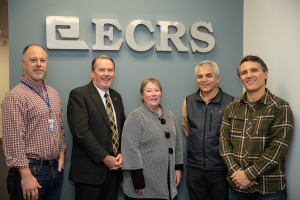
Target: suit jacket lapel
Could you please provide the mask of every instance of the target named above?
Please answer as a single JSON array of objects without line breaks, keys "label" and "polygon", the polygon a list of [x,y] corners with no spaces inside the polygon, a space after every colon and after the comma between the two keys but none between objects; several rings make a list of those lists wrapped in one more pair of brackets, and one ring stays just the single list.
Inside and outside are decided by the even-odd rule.
[{"label": "suit jacket lapel", "polygon": [[91,98],[94,102],[99,111],[103,117],[105,121],[108,126],[109,127],[110,127],[110,123],[108,117],[106,109],[103,103],[102,99],[99,94],[92,81],[91,81],[88,86]]}]

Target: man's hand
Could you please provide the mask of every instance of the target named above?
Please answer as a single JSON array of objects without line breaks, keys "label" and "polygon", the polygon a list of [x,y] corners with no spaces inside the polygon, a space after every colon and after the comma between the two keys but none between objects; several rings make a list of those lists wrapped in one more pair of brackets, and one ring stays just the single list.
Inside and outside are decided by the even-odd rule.
[{"label": "man's hand", "polygon": [[181,181],[182,175],[182,171],[180,170],[175,170],[175,179],[176,187],[178,187]]},{"label": "man's hand", "polygon": [[248,188],[249,185],[251,185],[251,181],[249,180],[245,174],[244,170],[241,170],[234,172],[230,177],[235,184],[239,189],[243,190],[247,188]]},{"label": "man's hand", "polygon": [[243,189],[246,190],[247,190],[247,189],[252,187],[254,185],[258,185],[258,183],[254,180],[252,181],[251,182],[248,186],[247,186]]},{"label": "man's hand", "polygon": [[121,166],[122,168],[122,155],[120,154],[118,154],[117,157],[115,157],[108,155],[103,159],[104,164],[111,170],[116,170],[120,168]]},{"label": "man's hand", "polygon": [[58,170],[60,173],[63,168],[64,170],[64,156],[65,158],[64,152],[60,152],[58,159]]},{"label": "man's hand", "polygon": [[29,200],[38,200],[38,188],[42,188],[39,184],[37,180],[32,174],[29,168],[21,168],[17,169],[19,170],[21,177],[21,185],[23,193],[23,198]]},{"label": "man's hand", "polygon": [[116,162],[117,161],[114,166],[114,167],[111,168],[111,170],[117,170],[122,167],[122,155],[123,154],[119,153],[116,158]]}]

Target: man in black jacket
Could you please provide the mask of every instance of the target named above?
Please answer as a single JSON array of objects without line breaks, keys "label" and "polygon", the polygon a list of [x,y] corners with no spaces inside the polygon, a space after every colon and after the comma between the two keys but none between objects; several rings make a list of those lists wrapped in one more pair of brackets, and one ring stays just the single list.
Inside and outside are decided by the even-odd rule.
[{"label": "man in black jacket", "polygon": [[199,88],[197,92],[186,97],[184,100],[182,108],[182,127],[184,135],[187,137],[187,183],[189,194],[191,200],[228,200],[228,183],[226,179],[227,170],[225,165],[219,154],[219,131],[224,111],[227,105],[233,98],[233,97],[222,91],[218,86],[220,80],[219,69],[216,63],[208,60],[198,63],[195,69],[196,82]]},{"label": "man in black jacket", "polygon": [[122,156],[120,152],[120,142],[121,134],[125,118],[124,109],[121,97],[119,93],[112,89],[110,87],[114,80],[115,71],[115,67],[113,59],[107,56],[102,55],[95,58],[92,63],[91,75],[92,81],[87,85],[74,89],[70,92],[67,110],[68,123],[73,137],[73,145],[70,170],[69,175],[69,179],[75,182],[75,199],[78,200],[117,200],[119,181],[122,180],[121,172],[122,162]]}]

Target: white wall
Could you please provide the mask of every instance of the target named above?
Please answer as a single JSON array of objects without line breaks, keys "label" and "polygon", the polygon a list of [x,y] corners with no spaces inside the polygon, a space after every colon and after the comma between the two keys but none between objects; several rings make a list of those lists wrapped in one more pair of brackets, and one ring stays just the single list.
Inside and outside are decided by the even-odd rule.
[{"label": "white wall", "polygon": [[300,165],[299,157],[300,147],[300,142],[299,127],[300,117],[299,102],[300,96],[298,78],[300,71],[299,67],[300,39],[299,35],[300,31],[300,11],[299,13],[300,4],[300,0],[266,0],[262,1],[254,0],[244,0],[244,43],[243,54],[246,55],[252,54],[257,55],[263,59],[267,65],[269,70],[269,75],[267,87],[274,94],[284,99],[290,103],[294,114],[295,125],[295,129],[292,141],[287,158],[286,171],[288,183],[288,200],[294,200],[299,199],[300,193],[299,187],[300,183],[299,173]]},{"label": "white wall", "polygon": [[[4,37],[0,37],[0,102],[1,103],[5,96],[5,95],[9,90],[9,49],[8,38]],[[1,116],[2,116],[1,112],[1,108],[0,110],[0,138],[2,138],[2,120]],[[3,43],[2,41],[7,41],[7,45],[5,46],[1,46]]]}]

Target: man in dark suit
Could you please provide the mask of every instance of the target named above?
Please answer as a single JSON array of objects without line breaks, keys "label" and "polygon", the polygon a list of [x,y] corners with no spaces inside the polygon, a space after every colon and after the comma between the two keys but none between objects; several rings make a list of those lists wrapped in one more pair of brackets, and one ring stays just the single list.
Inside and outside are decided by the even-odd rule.
[{"label": "man in dark suit", "polygon": [[[67,110],[68,123],[73,137],[73,145],[70,171],[69,176],[69,180],[75,182],[75,199],[78,200],[117,200],[119,182],[122,178],[122,174],[120,169],[122,166],[122,156],[120,152],[120,143],[121,134],[125,118],[124,109],[121,97],[119,93],[112,89],[110,87],[114,80],[115,70],[115,65],[113,59],[104,55],[95,58],[92,62],[92,66],[91,73],[92,81],[87,85],[74,89],[70,92]],[[110,106],[111,113],[108,112]]]}]

